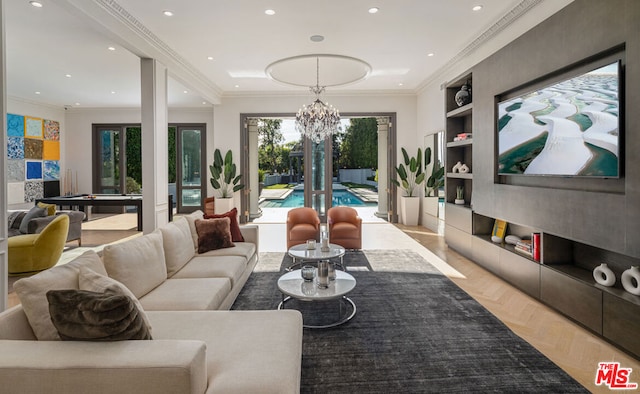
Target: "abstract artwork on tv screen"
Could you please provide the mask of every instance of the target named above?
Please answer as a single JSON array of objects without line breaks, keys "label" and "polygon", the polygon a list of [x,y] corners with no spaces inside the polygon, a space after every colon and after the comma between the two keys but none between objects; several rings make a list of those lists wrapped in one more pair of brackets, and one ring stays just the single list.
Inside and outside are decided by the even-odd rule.
[{"label": "abstract artwork on tv screen", "polygon": [[619,128],[619,75],[620,65],[619,61],[592,71],[535,91],[498,103],[498,173],[502,175],[514,174],[601,177],[619,177],[619,151],[620,147]]}]

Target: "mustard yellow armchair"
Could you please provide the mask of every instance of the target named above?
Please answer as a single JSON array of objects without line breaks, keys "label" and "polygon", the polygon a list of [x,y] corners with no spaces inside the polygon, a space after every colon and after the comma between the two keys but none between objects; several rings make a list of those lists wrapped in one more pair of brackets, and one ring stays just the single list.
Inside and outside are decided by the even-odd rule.
[{"label": "mustard yellow armchair", "polygon": [[53,220],[38,234],[28,234],[15,236],[8,239],[8,269],[10,275],[18,275],[37,272],[47,269],[55,265],[61,256],[66,240],[69,227],[69,216],[65,215],[60,215]]}]

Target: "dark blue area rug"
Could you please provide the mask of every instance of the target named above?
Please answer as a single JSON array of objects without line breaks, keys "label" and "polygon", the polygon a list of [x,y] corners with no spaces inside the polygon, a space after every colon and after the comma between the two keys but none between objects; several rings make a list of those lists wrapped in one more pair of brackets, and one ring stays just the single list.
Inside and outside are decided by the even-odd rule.
[{"label": "dark blue area rug", "polygon": [[[323,330],[304,329],[301,391],[305,393],[410,393],[435,392],[583,393],[588,391],[537,350],[519,337],[483,307],[413,251],[396,251],[386,256],[376,256],[390,251],[349,252],[345,258],[346,269],[357,279],[357,287],[348,295],[357,305],[357,314],[350,322],[335,328]],[[282,272],[253,272],[232,308],[240,310],[275,309],[282,298],[275,284]],[[393,272],[388,262],[383,271],[374,271],[379,264],[370,264],[367,255],[383,262],[386,257],[395,260],[400,271],[421,264],[420,272]],[[288,266],[292,260],[285,256],[281,268]],[[318,315],[326,313],[319,304]]]}]

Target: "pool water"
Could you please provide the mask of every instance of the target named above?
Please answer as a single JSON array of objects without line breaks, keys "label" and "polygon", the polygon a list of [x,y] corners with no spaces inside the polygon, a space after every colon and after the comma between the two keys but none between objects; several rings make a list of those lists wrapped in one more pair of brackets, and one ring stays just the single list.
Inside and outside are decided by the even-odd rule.
[{"label": "pool water", "polygon": [[[346,190],[334,190],[332,193],[332,206],[350,206],[352,207],[377,206],[377,203],[373,202],[365,202],[358,198],[357,196]],[[287,208],[300,207],[304,206],[304,192],[300,190],[292,191],[292,193],[283,200],[266,200],[261,203],[259,207],[266,208]]]}]

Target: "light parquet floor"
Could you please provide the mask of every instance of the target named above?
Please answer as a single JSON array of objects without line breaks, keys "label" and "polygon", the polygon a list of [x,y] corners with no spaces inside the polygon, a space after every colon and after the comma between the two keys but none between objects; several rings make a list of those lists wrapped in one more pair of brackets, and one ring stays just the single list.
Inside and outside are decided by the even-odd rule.
[{"label": "light parquet floor", "polygon": [[606,386],[595,386],[595,379],[598,363],[608,361],[620,362],[623,368],[632,368],[631,381],[640,384],[640,360],[636,359],[543,304],[529,296],[447,247],[443,237],[424,228],[398,225],[401,230],[438,256],[464,276],[450,277],[453,281],[502,321],[513,331],[540,351],[592,392],[597,393],[611,392]]}]

